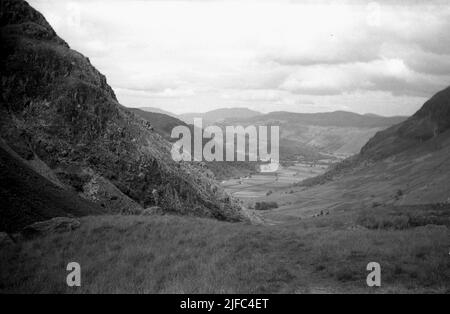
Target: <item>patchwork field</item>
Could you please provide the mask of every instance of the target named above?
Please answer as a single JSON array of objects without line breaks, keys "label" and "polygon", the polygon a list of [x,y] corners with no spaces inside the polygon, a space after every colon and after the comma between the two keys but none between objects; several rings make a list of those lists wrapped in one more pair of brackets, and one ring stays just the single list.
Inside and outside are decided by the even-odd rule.
[{"label": "patchwork field", "polygon": [[254,174],[250,176],[222,181],[222,185],[228,193],[241,200],[247,205],[251,205],[254,201],[262,201],[267,200],[269,196],[282,190],[284,190],[290,187],[295,183],[301,182],[305,179],[317,176],[324,173],[328,167],[327,164],[319,163],[300,163],[300,162],[293,165],[284,167],[280,165],[278,170],[273,173],[262,173]]}]

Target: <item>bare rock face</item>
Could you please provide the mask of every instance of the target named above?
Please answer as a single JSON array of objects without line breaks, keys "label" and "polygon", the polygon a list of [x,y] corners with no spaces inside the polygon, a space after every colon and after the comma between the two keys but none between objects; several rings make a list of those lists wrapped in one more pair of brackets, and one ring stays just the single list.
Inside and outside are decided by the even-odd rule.
[{"label": "bare rock face", "polygon": [[29,239],[36,237],[50,234],[57,233],[69,232],[76,229],[80,227],[80,221],[76,219],[72,218],[64,217],[56,217],[49,220],[34,223],[26,227],[22,230],[22,234],[24,238]]}]

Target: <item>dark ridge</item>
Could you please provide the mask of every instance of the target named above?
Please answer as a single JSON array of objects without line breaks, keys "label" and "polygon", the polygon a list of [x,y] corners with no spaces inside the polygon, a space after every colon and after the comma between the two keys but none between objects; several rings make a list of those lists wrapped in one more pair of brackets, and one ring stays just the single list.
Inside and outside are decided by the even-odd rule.
[{"label": "dark ridge", "polygon": [[66,47],[69,47],[66,42],[60,39],[42,14],[32,8],[26,1],[18,0],[2,0],[0,3],[0,25],[2,28],[2,37],[13,34],[20,34],[25,37],[44,39],[53,41]]},{"label": "dark ridge", "polygon": [[362,158],[372,160],[379,160],[402,152],[436,137],[450,129],[450,87],[449,87],[437,93],[431,98],[425,102],[421,109],[403,123],[395,125],[388,129],[377,133],[362,149],[360,154]]}]

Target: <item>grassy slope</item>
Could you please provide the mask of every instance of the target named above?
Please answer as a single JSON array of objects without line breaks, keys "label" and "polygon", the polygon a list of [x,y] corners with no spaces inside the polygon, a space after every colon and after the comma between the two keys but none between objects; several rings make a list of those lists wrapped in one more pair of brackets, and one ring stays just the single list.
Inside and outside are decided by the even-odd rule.
[{"label": "grassy slope", "polygon": [[[115,293],[119,292],[150,293],[246,293],[374,292],[449,292],[450,261],[448,257],[450,234],[448,227],[432,225],[387,230],[359,228],[348,230],[357,221],[370,221],[370,213],[365,212],[363,218],[357,212],[291,222],[287,224],[270,226],[264,225],[257,226],[240,223],[228,223],[201,218],[170,216],[103,216],[82,218],[82,227],[72,233],[58,234],[20,244],[0,252],[0,292],[44,292]],[[380,262],[382,269],[382,289],[367,288],[365,283],[367,262]],[[72,261],[80,262],[82,274],[82,287],[74,289],[65,286],[66,264]],[[385,220],[392,219],[386,213]]]}]

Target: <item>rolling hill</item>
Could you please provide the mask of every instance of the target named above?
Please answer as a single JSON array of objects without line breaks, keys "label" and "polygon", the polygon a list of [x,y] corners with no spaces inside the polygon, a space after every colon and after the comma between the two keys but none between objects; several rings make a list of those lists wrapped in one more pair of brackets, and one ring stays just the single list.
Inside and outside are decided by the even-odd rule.
[{"label": "rolling hill", "polygon": [[303,159],[312,161],[323,158],[330,154],[335,155],[348,156],[358,153],[367,141],[378,132],[389,127],[405,120],[407,117],[384,117],[373,115],[362,115],[354,113],[341,111],[336,112],[312,113],[276,112],[250,117],[228,118],[221,122],[222,126],[229,125],[278,125],[280,128],[280,158],[284,161],[292,161]]},{"label": "rolling hill", "polygon": [[384,117],[370,114],[362,115],[355,113],[343,111],[316,113],[298,113],[282,111],[277,112],[271,112],[262,116],[256,116],[248,118],[245,117],[240,119],[248,123],[258,123],[262,119],[266,121],[285,121],[291,123],[306,125],[312,125],[328,127],[332,126],[337,127],[373,128],[379,128],[391,126],[405,120],[405,117]]},{"label": "rolling hill", "polygon": [[178,115],[181,119],[187,123],[192,124],[194,118],[202,118],[204,125],[208,125],[220,122],[222,122],[227,119],[250,118],[261,115],[261,113],[247,108],[223,108],[201,113],[187,113]]},{"label": "rolling hill", "polygon": [[[192,126],[193,118],[203,118],[203,126],[216,125],[223,127],[228,126],[247,125],[280,125],[280,147],[281,159],[285,161],[294,161],[301,158],[312,161],[327,157],[322,154],[335,154],[345,156],[356,154],[377,132],[404,121],[407,117],[387,117],[371,114],[359,114],[342,111],[319,113],[300,113],[281,111],[264,114],[245,108],[224,108],[202,113],[190,113],[175,115],[156,108],[136,108],[144,118],[146,116],[141,111],[167,115],[182,121],[179,125],[187,124]],[[163,124],[156,120],[157,115],[147,115],[147,120],[162,129]],[[160,116],[169,125],[174,125],[176,121]],[[162,131],[165,137],[169,132],[169,126]]]},{"label": "rolling hill", "polygon": [[426,102],[420,110],[405,121],[379,132],[361,149],[360,153],[336,165],[325,174],[316,178],[308,179],[299,185],[304,187],[303,191],[290,199],[286,197],[287,212],[297,212],[296,208],[302,207],[305,211],[321,209],[343,209],[375,207],[385,205],[397,206],[427,204],[443,204],[450,203],[450,187],[448,183],[450,179],[450,129],[449,125],[450,117],[450,87],[439,92]]}]

